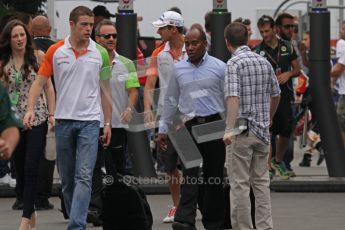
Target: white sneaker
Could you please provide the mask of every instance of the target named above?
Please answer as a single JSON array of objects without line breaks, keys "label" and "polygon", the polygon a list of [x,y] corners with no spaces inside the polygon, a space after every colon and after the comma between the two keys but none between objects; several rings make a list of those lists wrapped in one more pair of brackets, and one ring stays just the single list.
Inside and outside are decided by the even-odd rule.
[{"label": "white sneaker", "polygon": [[9,181],[9,185],[11,188],[15,188],[16,186],[16,179],[11,177],[10,177]]},{"label": "white sneaker", "polygon": [[163,219],[163,223],[173,223],[174,219],[174,214],[175,216],[176,210],[177,209],[174,205],[170,210],[167,216]]},{"label": "white sneaker", "polygon": [[0,178],[0,185],[8,185],[10,181],[11,178],[9,174],[6,174],[4,177]]}]

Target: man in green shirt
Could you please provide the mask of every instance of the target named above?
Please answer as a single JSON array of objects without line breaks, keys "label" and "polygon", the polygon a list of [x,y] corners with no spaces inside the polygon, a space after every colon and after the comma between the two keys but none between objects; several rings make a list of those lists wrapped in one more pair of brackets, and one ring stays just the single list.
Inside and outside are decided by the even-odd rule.
[{"label": "man in green shirt", "polygon": [[0,82],[0,160],[7,160],[9,159],[19,140],[19,133],[18,128],[22,128],[22,124],[15,118],[13,113],[11,109],[9,98],[7,92],[2,84]]}]

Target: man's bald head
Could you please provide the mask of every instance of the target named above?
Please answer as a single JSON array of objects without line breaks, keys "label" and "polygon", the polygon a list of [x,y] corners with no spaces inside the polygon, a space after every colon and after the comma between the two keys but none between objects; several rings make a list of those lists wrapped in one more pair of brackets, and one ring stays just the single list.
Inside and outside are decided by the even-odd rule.
[{"label": "man's bald head", "polygon": [[49,20],[46,16],[40,15],[38,16],[36,16],[32,21],[32,31],[34,36],[49,36],[51,31],[51,27],[49,21]]}]

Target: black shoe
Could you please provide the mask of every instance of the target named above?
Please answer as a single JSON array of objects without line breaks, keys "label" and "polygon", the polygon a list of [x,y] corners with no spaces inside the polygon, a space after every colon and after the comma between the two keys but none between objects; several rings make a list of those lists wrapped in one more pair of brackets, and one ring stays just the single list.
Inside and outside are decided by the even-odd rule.
[{"label": "black shoe", "polygon": [[36,201],[35,204],[35,210],[49,210],[54,209],[54,205],[49,202],[48,199],[46,200]]},{"label": "black shoe", "polygon": [[20,200],[16,199],[16,200],[12,207],[13,210],[22,210],[24,205],[23,206],[23,202]]},{"label": "black shoe", "polygon": [[321,148],[316,149],[319,151],[319,157],[317,161],[317,165],[319,166],[324,161],[325,157],[325,153],[323,149],[324,148],[319,147]]},{"label": "black shoe", "polygon": [[175,222],[173,222],[172,227],[173,230],[196,230],[195,226],[187,223]]},{"label": "black shoe", "polygon": [[308,153],[304,153],[303,158],[301,162],[299,164],[300,167],[310,167],[311,163],[311,156],[312,158],[311,154]]},{"label": "black shoe", "polygon": [[93,211],[89,210],[87,216],[87,223],[92,223],[94,227],[102,226],[103,224],[103,222],[101,218],[100,220],[100,216],[97,211]]}]

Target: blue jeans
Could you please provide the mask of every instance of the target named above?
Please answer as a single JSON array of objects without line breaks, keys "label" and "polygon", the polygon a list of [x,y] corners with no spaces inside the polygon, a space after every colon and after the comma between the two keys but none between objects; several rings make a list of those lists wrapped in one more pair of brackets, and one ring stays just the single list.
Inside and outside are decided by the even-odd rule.
[{"label": "blue jeans", "polygon": [[86,220],[91,194],[92,180],[93,172],[97,157],[98,140],[100,123],[99,121],[87,121],[65,120],[57,120],[55,130],[56,138],[57,160],[57,167],[60,175],[62,186],[62,190],[67,213],[70,219],[67,229],[70,230],[82,230],[86,229]]}]

